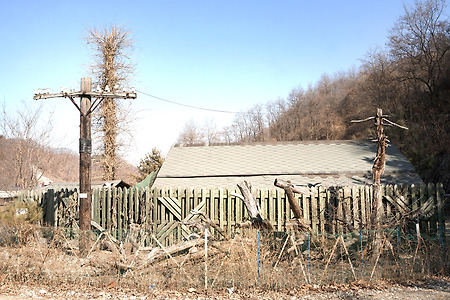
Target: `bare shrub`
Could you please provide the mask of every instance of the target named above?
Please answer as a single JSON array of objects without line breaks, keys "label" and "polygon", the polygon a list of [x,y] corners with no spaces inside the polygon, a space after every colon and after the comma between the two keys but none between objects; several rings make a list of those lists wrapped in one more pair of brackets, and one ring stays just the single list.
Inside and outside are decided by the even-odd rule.
[{"label": "bare shrub", "polygon": [[16,201],[6,204],[4,209],[0,211],[0,245],[6,245],[11,246],[16,245],[24,245],[32,238],[36,231],[37,226],[42,218],[42,209],[38,206],[37,202],[31,201]]}]

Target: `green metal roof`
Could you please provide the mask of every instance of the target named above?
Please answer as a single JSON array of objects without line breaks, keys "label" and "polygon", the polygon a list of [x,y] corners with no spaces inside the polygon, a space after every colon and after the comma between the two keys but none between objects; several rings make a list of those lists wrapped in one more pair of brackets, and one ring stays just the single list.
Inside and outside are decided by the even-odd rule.
[{"label": "green metal roof", "polygon": [[150,187],[152,186],[157,174],[158,173],[154,171],[150,173],[145,179],[138,183],[133,186],[135,188],[143,188]]}]

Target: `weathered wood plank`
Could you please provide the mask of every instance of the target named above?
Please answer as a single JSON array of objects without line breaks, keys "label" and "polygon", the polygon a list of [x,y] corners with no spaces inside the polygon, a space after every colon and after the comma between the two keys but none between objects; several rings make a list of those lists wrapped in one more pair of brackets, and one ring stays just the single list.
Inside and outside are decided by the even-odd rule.
[{"label": "weathered wood plank", "polygon": [[436,235],[438,231],[438,227],[437,229],[438,223],[438,211],[437,206],[438,208],[437,199],[437,195],[436,186],[432,183],[431,182],[428,186],[428,198],[432,197],[434,200],[433,207],[433,211],[428,223],[429,223],[429,230],[430,230],[429,234],[432,235]]},{"label": "weathered wood plank", "polygon": [[344,229],[343,222],[342,222],[344,218],[343,211],[343,200],[344,198],[343,189],[339,189],[338,193],[337,202],[337,220],[338,220],[336,224],[337,231],[336,233],[338,234],[343,232],[343,227]]},{"label": "weathered wood plank", "polygon": [[134,204],[134,214],[133,219],[135,223],[137,223],[139,219],[139,191],[138,189],[134,189],[133,191],[134,197],[133,206]]},{"label": "weathered wood plank", "polygon": [[325,232],[326,218],[325,220],[326,201],[327,193],[326,189],[322,186],[321,186],[319,187],[318,187],[319,207],[319,216],[320,232],[323,233]]},{"label": "weathered wood plank", "polygon": [[310,208],[310,199],[312,196],[313,195],[308,195],[302,194],[301,196],[303,207],[303,215],[306,226],[307,225],[311,227]]},{"label": "weathered wood plank", "polygon": [[226,233],[229,234],[230,234],[232,229],[232,226],[234,211],[232,204],[230,192],[229,190],[224,190],[227,207],[226,216],[226,224],[227,222]]},{"label": "weathered wood plank", "polygon": [[345,187],[343,188],[344,192],[344,198],[345,211],[344,220],[347,226],[345,226],[345,233],[349,232],[354,230],[353,226],[353,222],[352,217],[353,219],[352,206],[352,199],[351,188],[349,187]]},{"label": "weathered wood plank", "polygon": [[282,231],[282,201],[287,198],[286,193],[282,193],[284,197],[280,197],[282,196],[281,193],[277,193],[276,206],[276,213],[275,211],[277,218],[276,216],[277,224],[276,228],[278,231]]},{"label": "weathered wood plank", "polygon": [[122,216],[123,212],[123,192],[122,188],[118,188],[116,192],[117,194],[117,236],[118,240],[122,240],[123,234],[123,220]]},{"label": "weathered wood plank", "polygon": [[352,212],[352,216],[353,226],[355,229],[359,229],[359,225],[360,215],[359,216],[360,210],[360,204],[359,206],[360,201],[359,192],[360,190],[355,186],[354,185],[351,189]]},{"label": "weathered wood plank", "polygon": [[219,189],[218,191],[219,195],[218,199],[219,203],[219,225],[222,230],[225,230],[225,209],[223,193],[223,189]]},{"label": "weathered wood plank", "polygon": [[[384,204],[386,208],[386,219],[389,219],[393,217],[393,213],[391,203],[388,201],[384,201]],[[385,189],[385,195],[392,197],[394,199],[395,199],[394,192],[394,190],[397,190],[398,188],[397,186],[388,185]]]},{"label": "weathered wood plank", "polygon": [[[411,188],[411,207],[414,212],[419,206],[419,187],[414,185],[412,185]],[[414,232],[415,228],[415,225],[414,225],[410,227],[412,228],[409,228],[410,232],[408,233],[410,233]],[[416,220],[414,220],[414,224],[418,221]]]},{"label": "weathered wood plank", "polygon": [[311,228],[313,232],[317,233],[319,230],[318,224],[319,222],[318,217],[319,219],[318,209],[319,205],[318,204],[319,194],[319,190],[318,188],[314,188],[313,193],[313,195],[311,195]]},{"label": "weathered wood plank", "polygon": [[[421,184],[419,189],[420,191],[419,206],[421,207],[424,205],[428,198],[428,190],[426,185],[425,184]],[[420,223],[420,230],[421,234],[429,234],[428,222],[424,220],[421,220]]]},{"label": "weathered wood plank", "polygon": [[445,222],[444,203],[443,199],[444,191],[443,185],[444,184],[440,183],[436,185],[436,198],[437,204],[438,218],[438,222],[439,230],[441,231],[445,239],[445,232],[446,234],[445,226]]},{"label": "weathered wood plank", "polygon": [[268,202],[269,210],[269,216],[268,214],[269,220],[274,227],[276,224],[276,208],[275,210],[276,202],[277,197],[278,199],[278,194],[282,192],[277,190],[272,189],[270,193],[269,204]]},{"label": "weathered wood plank", "polygon": [[[243,218],[242,211],[243,202],[235,196],[232,196],[235,204],[236,210],[236,214],[235,225],[242,223]],[[233,194],[237,194],[237,189],[232,190]]]},{"label": "weathered wood plank", "polygon": [[104,229],[110,231],[111,229],[112,210],[113,201],[112,196],[112,192],[111,188],[107,188],[106,192],[107,198],[106,198],[108,203],[107,204],[108,211],[106,213],[106,223]]}]

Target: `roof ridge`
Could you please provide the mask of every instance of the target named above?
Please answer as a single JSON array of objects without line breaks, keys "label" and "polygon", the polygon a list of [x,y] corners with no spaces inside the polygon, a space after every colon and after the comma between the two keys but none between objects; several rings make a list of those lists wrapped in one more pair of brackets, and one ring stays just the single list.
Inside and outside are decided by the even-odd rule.
[{"label": "roof ridge", "polygon": [[315,145],[324,144],[324,145],[331,144],[338,144],[361,143],[368,143],[368,142],[372,143],[371,139],[351,139],[349,140],[307,140],[285,141],[274,141],[252,142],[247,142],[225,143],[211,143],[191,144],[187,145],[181,144],[177,144],[173,145],[173,148],[186,148],[207,147],[230,146],[255,146],[259,145],[263,146],[268,145],[300,145],[298,144],[306,145],[311,144]]}]

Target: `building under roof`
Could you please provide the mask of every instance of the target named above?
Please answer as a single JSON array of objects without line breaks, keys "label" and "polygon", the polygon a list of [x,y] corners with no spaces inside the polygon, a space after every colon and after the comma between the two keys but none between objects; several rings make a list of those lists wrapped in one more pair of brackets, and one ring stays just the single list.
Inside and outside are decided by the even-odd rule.
[{"label": "building under roof", "polygon": [[[162,167],[159,172],[153,186],[157,188],[180,187],[203,188],[236,188],[238,183],[244,180],[249,181],[254,188],[273,188],[275,178],[289,180],[296,185],[319,184],[325,186],[343,186],[364,185],[372,183],[372,167],[376,152],[376,143],[365,140],[352,140],[340,141],[333,141],[307,141],[239,144],[235,145],[191,146],[186,147],[176,146],[171,148]],[[386,167],[382,180],[382,184],[419,184],[423,182],[411,164],[394,145],[390,145],[386,150]]]}]

